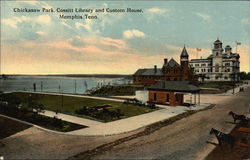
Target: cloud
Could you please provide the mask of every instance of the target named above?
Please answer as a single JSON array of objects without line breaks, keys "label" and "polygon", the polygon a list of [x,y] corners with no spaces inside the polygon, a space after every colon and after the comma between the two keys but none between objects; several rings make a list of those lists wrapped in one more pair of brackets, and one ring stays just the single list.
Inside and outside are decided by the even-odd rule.
[{"label": "cloud", "polygon": [[29,17],[25,16],[15,17],[2,19],[3,24],[7,25],[15,29],[19,28],[18,27],[17,25],[20,23],[25,22],[34,22],[36,23],[49,25],[51,22],[51,17],[48,15],[39,15],[41,16],[33,17]]},{"label": "cloud", "polygon": [[153,8],[146,9],[147,12],[156,14],[160,14],[161,15],[166,13],[170,11],[171,10],[160,8],[155,7]]},{"label": "cloud", "polygon": [[39,5],[42,5],[40,6],[47,9],[54,8],[52,6],[47,3],[43,1],[39,2]]},{"label": "cloud", "polygon": [[117,47],[115,48],[125,49],[126,48],[126,44],[123,40],[117,39],[113,39],[109,37],[103,37],[103,39],[102,37],[100,41],[102,45],[103,44],[108,46]]},{"label": "cloud", "polygon": [[48,15],[41,15],[36,18],[30,19],[33,21],[38,23],[43,24],[49,25],[51,22],[51,17]]},{"label": "cloud", "polygon": [[40,6],[43,8],[49,9],[54,7],[51,6],[47,3],[43,1],[29,0],[25,1],[21,0],[18,0],[15,2],[28,4],[34,6]]},{"label": "cloud", "polygon": [[46,33],[42,31],[38,31],[35,33],[42,36],[46,35]]},{"label": "cloud", "polygon": [[210,22],[211,21],[211,17],[207,14],[199,13],[194,13],[195,15],[199,17],[203,20],[207,22]]},{"label": "cloud", "polygon": [[21,0],[18,0],[15,2],[24,3],[35,6],[35,5],[39,4],[39,2],[34,0],[29,0],[25,1]]},{"label": "cloud", "polygon": [[25,21],[29,20],[31,18],[24,16],[20,16],[22,17],[16,17],[10,18],[2,19],[2,23],[16,29],[18,28],[17,25],[17,24],[22,22]]},{"label": "cloud", "polygon": [[245,24],[249,25],[250,23],[250,18],[244,18],[240,21],[244,24]]},{"label": "cloud", "polygon": [[92,20],[88,19],[87,19],[85,24],[78,22],[75,23],[75,27],[78,29],[80,29],[82,27],[88,31],[92,31],[92,23],[93,25]]},{"label": "cloud", "polygon": [[141,31],[134,29],[132,30],[127,30],[123,32],[123,37],[127,39],[131,39],[135,37],[140,37],[141,38],[145,37],[145,33],[144,33]]},{"label": "cloud", "polygon": [[169,16],[170,9],[164,8],[155,7],[147,9],[146,10],[145,16],[148,21],[149,21],[156,18],[157,17],[162,16],[167,17],[165,16]]},{"label": "cloud", "polygon": [[61,23],[62,25],[67,27],[68,28],[72,29],[72,27],[65,22],[63,20]]}]

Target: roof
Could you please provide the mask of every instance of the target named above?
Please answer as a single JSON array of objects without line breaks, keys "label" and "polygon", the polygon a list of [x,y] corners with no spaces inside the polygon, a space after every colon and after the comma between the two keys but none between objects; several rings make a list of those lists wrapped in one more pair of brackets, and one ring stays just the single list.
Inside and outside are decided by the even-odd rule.
[{"label": "roof", "polygon": [[227,55],[229,54],[222,54],[222,57],[225,58],[230,58],[237,57],[235,58],[239,57],[239,54],[235,53],[230,53],[232,54]]},{"label": "roof", "polygon": [[187,81],[161,81],[157,83],[149,87],[148,86],[148,90],[154,90],[165,91],[182,92],[189,92],[187,93],[197,92],[201,89],[200,88],[196,86],[191,84]]},{"label": "roof", "polygon": [[211,62],[211,59],[192,59],[191,58],[190,63],[201,62]]},{"label": "roof", "polygon": [[156,69],[156,73],[154,68],[149,68],[151,69],[138,69],[134,74],[134,75],[147,76],[163,76],[162,69]]},{"label": "roof", "polygon": [[181,58],[183,58],[187,57],[188,59],[188,55],[189,56],[185,47],[184,45],[184,47],[181,54]]},{"label": "roof", "polygon": [[228,45],[224,48],[227,49],[232,49],[231,46]]},{"label": "roof", "polygon": [[214,43],[222,43],[218,38]]},{"label": "roof", "polygon": [[172,58],[171,58],[167,65],[168,66],[172,67],[177,66],[181,66]]}]

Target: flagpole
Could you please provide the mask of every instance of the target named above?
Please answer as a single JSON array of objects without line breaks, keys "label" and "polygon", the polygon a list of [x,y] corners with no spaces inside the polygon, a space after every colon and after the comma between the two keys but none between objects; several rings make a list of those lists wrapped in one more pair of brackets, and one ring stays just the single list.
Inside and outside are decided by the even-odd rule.
[{"label": "flagpole", "polygon": [[238,43],[239,42],[235,41],[236,45],[236,52],[237,54],[237,49]]}]

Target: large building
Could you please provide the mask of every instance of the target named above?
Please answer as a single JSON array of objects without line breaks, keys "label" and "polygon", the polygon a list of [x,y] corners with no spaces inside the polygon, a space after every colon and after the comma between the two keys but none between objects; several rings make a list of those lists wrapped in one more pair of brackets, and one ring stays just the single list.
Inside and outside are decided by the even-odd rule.
[{"label": "large building", "polygon": [[173,81],[190,81],[192,82],[196,80],[192,70],[189,65],[189,56],[187,51],[185,47],[184,47],[181,53],[180,58],[180,64],[178,64],[172,57],[168,62],[168,59],[164,59],[164,62],[162,67],[161,68],[157,68],[156,64],[153,68],[145,69],[141,69],[137,70],[133,76],[133,83],[139,85],[143,85],[148,86],[156,83],[162,80]]},{"label": "large building", "polygon": [[199,80],[212,81],[238,81],[239,79],[240,66],[240,62],[239,58],[240,58],[239,54],[235,53],[232,53],[232,49],[228,44],[225,48],[225,52],[222,45],[222,42],[218,39],[214,42],[214,46],[212,50],[212,53],[208,58],[204,59],[193,59],[190,61],[190,65],[193,69],[195,74],[199,76]]}]

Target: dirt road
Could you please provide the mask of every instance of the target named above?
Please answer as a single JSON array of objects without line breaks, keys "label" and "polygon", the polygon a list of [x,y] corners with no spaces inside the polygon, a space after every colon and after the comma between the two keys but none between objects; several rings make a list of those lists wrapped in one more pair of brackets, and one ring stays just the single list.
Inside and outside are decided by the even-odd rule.
[{"label": "dirt road", "polygon": [[126,142],[119,145],[115,146],[110,150],[90,158],[97,159],[169,159],[173,160],[188,159],[199,159],[204,158],[207,150],[211,149],[212,145],[205,142],[208,141],[213,141],[215,136],[209,135],[209,132],[212,127],[220,130],[224,132],[229,133],[230,131],[235,125],[231,123],[233,118],[228,115],[228,111],[233,111],[237,113],[245,113],[249,111],[250,107],[250,88],[244,91],[222,101],[218,101],[218,104],[214,108],[207,110],[199,112],[190,116],[177,121],[170,125],[164,127],[159,130],[154,132],[149,135],[140,137]]}]

